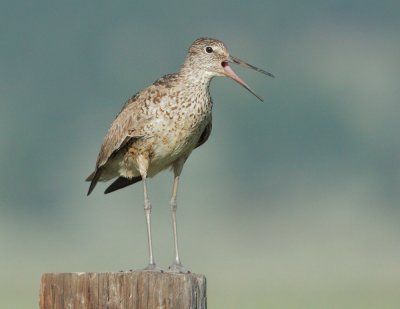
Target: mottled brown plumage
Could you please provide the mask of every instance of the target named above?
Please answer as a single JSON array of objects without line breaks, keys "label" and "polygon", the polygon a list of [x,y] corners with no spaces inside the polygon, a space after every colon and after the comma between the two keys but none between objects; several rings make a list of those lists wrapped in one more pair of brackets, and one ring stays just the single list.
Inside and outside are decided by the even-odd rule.
[{"label": "mottled brown plumage", "polygon": [[179,72],[163,76],[148,87],[139,92],[127,101],[113,122],[105,137],[98,156],[95,171],[86,179],[91,182],[88,193],[92,192],[98,181],[106,181],[117,178],[105,191],[106,194],[142,180],[144,184],[145,206],[149,245],[150,262],[147,269],[152,270],[156,269],[152,251],[150,223],[151,204],[148,199],[146,179],[169,167],[174,170],[174,182],[171,206],[173,220],[175,247],[175,259],[170,269],[174,271],[185,271],[180,262],[177,245],[176,228],[176,199],[178,182],[181,171],[186,160],[193,150],[206,142],[211,132],[212,125],[211,120],[212,102],[209,92],[209,85],[212,78],[216,76],[228,76],[240,84],[260,99],[233,71],[227,63],[232,62],[253,69],[268,75],[272,75],[229,55],[226,46],[219,40],[207,38],[200,38],[193,43],[189,49],[186,59]]}]

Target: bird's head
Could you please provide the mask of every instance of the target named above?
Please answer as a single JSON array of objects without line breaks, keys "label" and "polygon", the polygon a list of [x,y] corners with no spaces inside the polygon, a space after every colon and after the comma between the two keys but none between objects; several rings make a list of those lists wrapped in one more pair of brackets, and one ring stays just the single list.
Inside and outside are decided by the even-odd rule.
[{"label": "bird's head", "polygon": [[184,70],[192,73],[196,75],[199,74],[210,79],[216,76],[226,76],[234,80],[262,101],[262,98],[255,94],[249,87],[232,69],[228,63],[234,63],[240,66],[255,70],[271,77],[275,77],[272,74],[256,67],[230,55],[224,43],[216,39],[208,38],[198,38],[190,47],[185,62],[182,68]]}]

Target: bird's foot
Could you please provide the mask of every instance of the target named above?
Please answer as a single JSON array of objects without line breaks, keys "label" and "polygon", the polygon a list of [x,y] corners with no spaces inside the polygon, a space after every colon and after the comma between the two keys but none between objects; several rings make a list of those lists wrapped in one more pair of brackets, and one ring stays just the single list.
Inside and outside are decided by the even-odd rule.
[{"label": "bird's foot", "polygon": [[142,270],[144,271],[149,271],[160,272],[164,272],[164,270],[156,265],[155,263],[151,263],[150,265],[149,263],[147,267]]},{"label": "bird's foot", "polygon": [[143,269],[143,271],[158,272],[159,272],[163,273],[164,271],[163,269],[154,264],[149,264],[148,266]]},{"label": "bird's foot", "polygon": [[180,273],[191,273],[179,262],[172,262],[174,263],[169,266],[169,272]]}]

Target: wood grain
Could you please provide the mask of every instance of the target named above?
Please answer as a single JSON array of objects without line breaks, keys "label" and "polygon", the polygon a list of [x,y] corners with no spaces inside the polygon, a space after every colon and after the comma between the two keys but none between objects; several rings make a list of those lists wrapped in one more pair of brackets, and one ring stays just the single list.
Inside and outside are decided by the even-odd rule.
[{"label": "wood grain", "polygon": [[205,275],[152,272],[140,271],[132,272],[104,273],[46,273],[42,275],[39,300],[41,309],[88,308],[93,309],[97,308],[156,309],[203,309],[207,309],[206,288],[206,280]]}]

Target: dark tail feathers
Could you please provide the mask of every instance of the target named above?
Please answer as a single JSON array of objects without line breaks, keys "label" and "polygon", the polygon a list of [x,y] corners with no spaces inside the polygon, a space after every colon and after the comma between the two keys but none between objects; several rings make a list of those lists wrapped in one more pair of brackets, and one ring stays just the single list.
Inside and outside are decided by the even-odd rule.
[{"label": "dark tail feathers", "polygon": [[106,189],[104,193],[107,194],[133,184],[142,180],[141,176],[137,176],[130,179],[123,177],[119,177]]},{"label": "dark tail feathers", "polygon": [[99,179],[101,174],[101,170],[99,169],[97,169],[86,178],[86,181],[91,181],[91,182],[87,195],[90,195],[91,191],[92,192],[96,185]]}]

